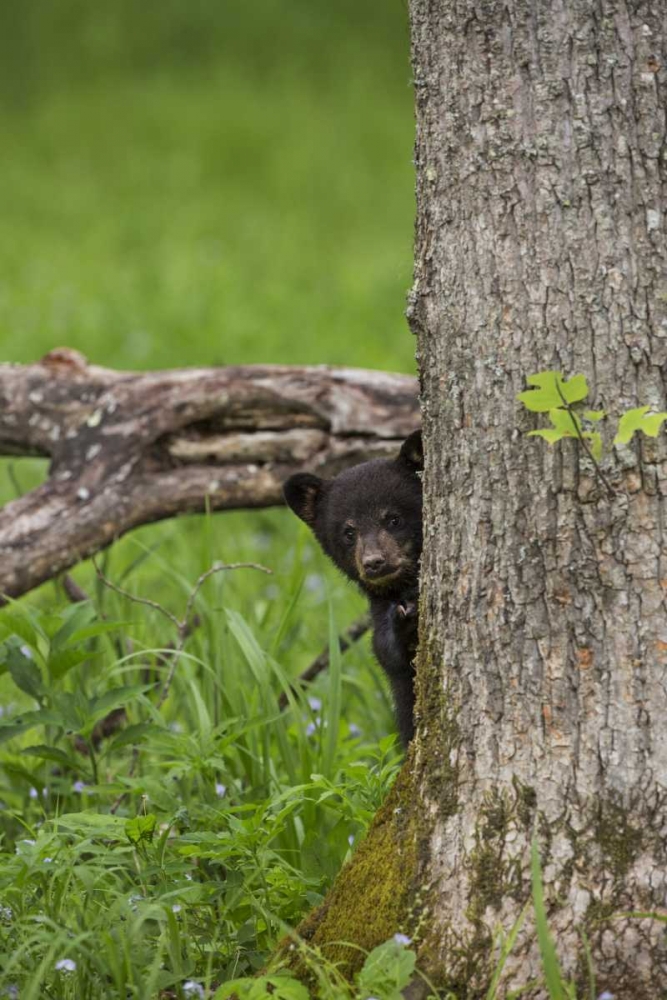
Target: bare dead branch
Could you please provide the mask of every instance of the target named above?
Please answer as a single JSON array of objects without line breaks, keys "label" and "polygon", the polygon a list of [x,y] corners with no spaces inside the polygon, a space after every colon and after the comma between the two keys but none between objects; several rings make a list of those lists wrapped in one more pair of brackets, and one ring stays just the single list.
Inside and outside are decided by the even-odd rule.
[{"label": "bare dead branch", "polygon": [[408,376],[351,369],[256,366],[131,373],[92,366],[77,352],[64,348],[53,351],[35,365],[0,365],[0,455],[41,456],[51,459],[49,478],[43,485],[0,508],[0,594],[16,597],[106,547],[133,527],[186,512],[264,507],[282,504],[281,486],[287,476],[304,468],[331,476],[348,465],[374,457],[389,457],[419,422],[416,380]]}]

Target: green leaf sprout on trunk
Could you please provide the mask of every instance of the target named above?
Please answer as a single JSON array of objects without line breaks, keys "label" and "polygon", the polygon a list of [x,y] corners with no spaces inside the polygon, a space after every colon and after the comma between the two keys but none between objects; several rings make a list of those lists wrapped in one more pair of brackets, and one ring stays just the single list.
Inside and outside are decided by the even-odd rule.
[{"label": "green leaf sprout on trunk", "polygon": [[[579,373],[566,381],[560,372],[544,371],[526,377],[526,381],[531,388],[519,394],[517,398],[530,412],[547,413],[552,427],[541,428],[528,432],[528,436],[539,436],[552,445],[564,438],[575,438],[579,441],[591,460],[598,476],[611,497],[616,493],[600,466],[604,448],[602,435],[588,426],[597,424],[609,415],[602,409],[584,409],[581,405],[588,395],[589,389],[586,377]],[[656,438],[667,416],[667,412],[652,413],[648,405],[622,412],[619,418],[617,432],[613,440],[613,445],[628,444],[639,430],[649,436]]]}]

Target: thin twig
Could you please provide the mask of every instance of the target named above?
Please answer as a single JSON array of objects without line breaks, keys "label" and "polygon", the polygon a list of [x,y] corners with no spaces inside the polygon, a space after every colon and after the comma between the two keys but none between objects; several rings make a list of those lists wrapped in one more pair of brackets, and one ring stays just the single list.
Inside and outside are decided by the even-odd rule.
[{"label": "thin twig", "polygon": [[[371,624],[369,615],[366,614],[353,622],[339,638],[339,648],[342,653],[363,636],[369,629]],[[292,690],[296,690],[298,685],[309,683],[328,667],[330,659],[328,646],[314,659],[308,667],[294,682],[291,686]],[[288,692],[283,691],[278,700],[278,706],[281,711],[288,706]]]},{"label": "thin twig", "polygon": [[169,619],[180,634],[181,623],[174,615],[160,604],[151,600],[134,595],[113,583],[106,577],[98,566],[94,556],[91,560],[98,577],[101,582],[109,589],[137,604],[148,606],[159,612]]},{"label": "thin twig", "polygon": [[612,499],[616,497],[616,491],[610,483],[601,468],[599,464],[589,447],[582,433],[578,423],[569,403],[565,398],[557,379],[555,381],[557,391],[572,422],[577,437],[594,466],[597,474],[607,490],[609,497]]},{"label": "thin twig", "polygon": [[70,574],[65,574],[62,579],[63,587],[68,598],[73,603],[82,603],[90,600],[90,597],[85,592],[74,580]]}]

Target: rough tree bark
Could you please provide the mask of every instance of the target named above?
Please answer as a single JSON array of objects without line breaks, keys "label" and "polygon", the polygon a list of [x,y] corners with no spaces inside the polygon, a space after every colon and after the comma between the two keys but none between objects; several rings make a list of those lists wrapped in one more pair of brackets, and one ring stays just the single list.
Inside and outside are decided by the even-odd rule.
[{"label": "rough tree bark", "polygon": [[282,483],[293,471],[320,469],[325,476],[369,457],[388,457],[419,423],[416,380],[408,376],[351,369],[255,366],[139,373],[119,372],[92,366],[76,351],[57,349],[33,366],[0,365],[0,454],[50,457],[49,477],[43,485],[0,509],[0,595],[16,597],[104,547],[135,526],[185,512],[273,506],[282,503]]},{"label": "rough tree bark", "polygon": [[[667,955],[663,923],[627,916],[627,911],[663,912],[667,898],[667,671],[666,562],[667,452],[664,441],[645,438],[612,453],[604,466],[617,492],[610,498],[574,440],[551,448],[523,433],[539,424],[515,403],[527,374],[547,369],[586,373],[596,402],[615,412],[645,403],[666,409],[667,293],[664,216],[666,208],[667,3],[572,0],[410,0],[417,121],[418,208],[415,282],[408,313],[419,342],[426,460],[418,734],[390,802],[324,906],[302,928],[313,943],[351,940],[369,947],[398,929],[415,937],[424,969],[462,998],[484,996],[497,955],[496,931],[509,931],[530,896],[530,842],[538,836],[549,918],[564,970],[588,996],[580,931],[588,934],[599,991],[608,990],[618,1000],[653,1000],[667,995]],[[533,982],[522,997],[547,997],[530,914],[506,966],[499,995]],[[349,950],[329,953],[355,961]]]}]

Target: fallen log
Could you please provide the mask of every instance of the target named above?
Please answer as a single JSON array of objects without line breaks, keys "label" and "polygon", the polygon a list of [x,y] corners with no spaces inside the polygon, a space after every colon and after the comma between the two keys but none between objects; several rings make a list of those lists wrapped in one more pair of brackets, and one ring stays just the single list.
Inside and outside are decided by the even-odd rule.
[{"label": "fallen log", "polygon": [[17,597],[104,548],[136,526],[188,512],[270,507],[282,503],[281,484],[291,473],[305,469],[327,476],[358,462],[395,453],[398,443],[419,425],[416,378],[382,372],[326,367],[248,366],[127,373],[91,365],[80,353],[61,347],[33,365],[0,365],[0,455],[49,457],[49,477],[44,484],[0,508],[0,596]]}]

